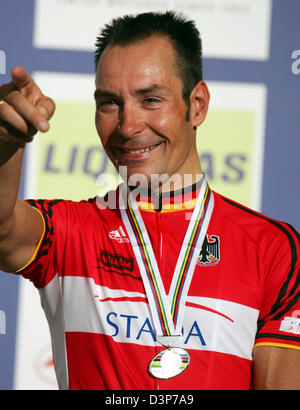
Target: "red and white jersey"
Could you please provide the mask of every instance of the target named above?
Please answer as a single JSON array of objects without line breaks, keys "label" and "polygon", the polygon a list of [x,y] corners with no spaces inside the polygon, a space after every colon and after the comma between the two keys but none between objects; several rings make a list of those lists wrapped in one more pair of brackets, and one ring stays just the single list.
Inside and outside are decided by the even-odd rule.
[{"label": "red and white jersey", "polygon": [[[39,290],[43,307],[50,327],[56,374],[60,389],[128,389],[132,390],[219,389],[251,389],[252,348],[262,345],[300,349],[300,314],[299,236],[292,227],[253,211],[214,192],[214,209],[186,298],[181,347],[188,351],[191,359],[188,368],[177,377],[167,380],[154,379],[148,372],[149,361],[164,348],[157,342],[145,289],[128,235],[119,210],[105,207],[95,198],[87,201],[75,202],[64,200],[33,200],[27,201],[40,211],[45,220],[45,231],[34,257],[19,273],[30,279]],[[197,190],[193,189],[183,197],[175,193],[171,198],[160,198],[159,212],[153,208],[153,198],[139,198],[140,211],[147,228],[165,289],[168,294],[175,266],[190,217]]]}]

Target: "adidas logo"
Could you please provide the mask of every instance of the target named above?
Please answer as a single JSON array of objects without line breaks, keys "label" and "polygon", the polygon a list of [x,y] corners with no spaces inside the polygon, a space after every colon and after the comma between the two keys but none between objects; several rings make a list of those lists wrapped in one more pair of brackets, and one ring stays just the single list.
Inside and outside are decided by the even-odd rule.
[{"label": "adidas logo", "polygon": [[111,239],[115,240],[119,243],[130,243],[130,241],[124,231],[122,227],[123,226],[119,226],[119,228],[108,233],[108,237]]}]

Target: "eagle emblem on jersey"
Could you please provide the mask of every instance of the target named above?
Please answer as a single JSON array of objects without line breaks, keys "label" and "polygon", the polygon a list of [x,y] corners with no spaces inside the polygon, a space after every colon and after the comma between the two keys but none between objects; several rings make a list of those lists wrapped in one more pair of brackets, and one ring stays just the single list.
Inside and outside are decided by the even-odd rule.
[{"label": "eagle emblem on jersey", "polygon": [[219,263],[220,259],[220,240],[219,236],[213,235],[207,235],[206,233],[203,243],[201,251],[197,260],[197,265],[204,266],[213,266]]}]

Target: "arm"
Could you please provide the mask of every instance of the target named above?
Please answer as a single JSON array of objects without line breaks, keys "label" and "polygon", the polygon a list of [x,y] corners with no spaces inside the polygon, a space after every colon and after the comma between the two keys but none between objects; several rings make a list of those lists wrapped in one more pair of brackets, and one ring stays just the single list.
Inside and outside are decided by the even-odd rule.
[{"label": "arm", "polygon": [[261,390],[300,390],[300,350],[291,348],[284,348],[268,346],[259,346],[254,349],[254,389]]},{"label": "arm", "polygon": [[25,144],[32,140],[34,135],[37,130],[44,132],[49,129],[49,120],[54,111],[54,102],[49,98],[43,95],[33,80],[23,67],[16,67],[12,72],[12,80],[9,84],[5,84],[0,87],[0,269],[7,271],[16,271],[27,263],[40,239],[43,231],[43,221],[41,215],[29,205],[17,198],[20,184],[23,157]]}]

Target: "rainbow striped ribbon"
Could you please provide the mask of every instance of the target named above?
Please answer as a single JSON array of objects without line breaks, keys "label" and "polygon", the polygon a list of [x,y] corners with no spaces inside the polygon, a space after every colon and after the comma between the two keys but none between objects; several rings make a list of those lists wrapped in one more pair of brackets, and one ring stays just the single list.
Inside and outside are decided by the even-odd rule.
[{"label": "rainbow striped ribbon", "polygon": [[205,178],[204,178],[183,242],[176,265],[170,289],[169,296],[166,295],[157,263],[150,241],[147,231],[137,205],[131,194],[127,195],[126,186],[122,185],[120,192],[120,203],[121,215],[133,248],[135,255],[141,274],[148,299],[156,333],[157,339],[163,344],[162,340],[165,338],[167,347],[172,343],[172,336],[177,341],[181,334],[185,302],[188,290],[207,229],[213,209],[213,195]]},{"label": "rainbow striped ribbon", "polygon": [[[173,280],[171,284],[169,295],[171,295],[171,312],[173,321],[176,329],[177,325],[180,305],[184,307],[184,303],[181,305],[180,303],[183,297],[186,296],[192,278],[196,263],[201,251],[204,238],[206,232],[212,209],[213,195],[207,183],[206,184],[203,199],[199,207],[195,208],[196,214],[191,217],[195,218],[193,223],[189,225],[184,241],[187,245],[181,249],[174,272]],[[209,212],[209,218],[205,218]]]}]

